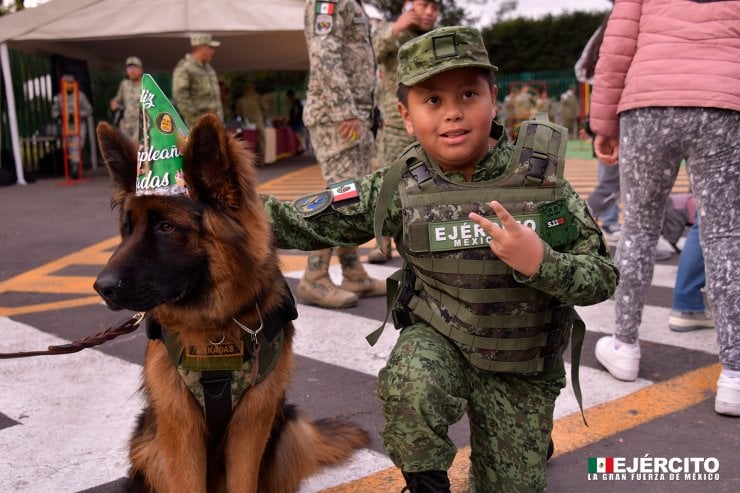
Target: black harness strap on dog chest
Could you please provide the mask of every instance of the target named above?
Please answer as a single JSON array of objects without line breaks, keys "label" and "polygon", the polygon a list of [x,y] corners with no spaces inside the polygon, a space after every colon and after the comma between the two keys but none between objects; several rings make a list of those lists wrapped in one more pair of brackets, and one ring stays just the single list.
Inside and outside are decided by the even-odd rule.
[{"label": "black harness strap on dog chest", "polygon": [[220,443],[224,435],[232,413],[232,400],[231,385],[233,372],[226,370],[203,371],[199,380],[203,390],[203,394],[205,405],[205,415],[211,443]]}]

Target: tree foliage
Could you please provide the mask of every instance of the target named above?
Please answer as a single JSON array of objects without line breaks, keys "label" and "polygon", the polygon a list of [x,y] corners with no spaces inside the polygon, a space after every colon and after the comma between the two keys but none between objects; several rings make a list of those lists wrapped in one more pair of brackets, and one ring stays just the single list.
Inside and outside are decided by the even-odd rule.
[{"label": "tree foliage", "polygon": [[573,68],[588,40],[601,23],[607,13],[572,12],[557,16],[547,16],[541,19],[517,18],[499,22],[482,30],[483,38],[494,64],[498,66],[501,72],[510,73],[514,72],[559,70]]}]

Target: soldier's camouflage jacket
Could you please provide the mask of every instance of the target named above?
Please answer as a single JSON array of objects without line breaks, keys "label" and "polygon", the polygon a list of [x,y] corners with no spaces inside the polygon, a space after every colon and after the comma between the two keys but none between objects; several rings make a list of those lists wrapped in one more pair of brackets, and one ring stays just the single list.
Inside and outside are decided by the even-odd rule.
[{"label": "soldier's camouflage jacket", "polygon": [[[603,301],[612,294],[618,281],[618,272],[602,240],[600,231],[590,215],[584,202],[567,182],[562,190],[568,211],[574,216],[575,238],[556,250],[544,243],[543,261],[537,272],[529,278],[515,271],[514,279],[526,286],[545,292],[567,305],[588,305]],[[279,248],[292,248],[310,251],[337,245],[360,245],[374,238],[374,212],[384,178],[389,169],[385,167],[356,181],[358,196],[355,200],[335,200],[327,207],[323,204],[311,204],[312,196],[317,202],[327,195],[318,193],[298,200],[294,203],[280,201],[274,197],[264,197],[266,211],[273,224],[273,231]],[[503,174],[508,167],[514,147],[502,136],[490,152],[477,166],[473,176],[473,182],[491,180]],[[393,236],[400,245],[403,240],[401,203],[397,191],[390,205],[382,231],[382,236]],[[449,171],[446,175],[451,181],[464,182],[464,177],[459,173]],[[319,213],[310,212],[321,209]],[[295,206],[300,205],[302,211]]]},{"label": "soldier's camouflage jacket", "polygon": [[210,64],[197,61],[188,54],[179,61],[173,72],[172,88],[173,98],[179,112],[187,126],[191,128],[200,115],[210,112],[215,113],[222,121],[224,116],[217,76],[215,71]]},{"label": "soldier's camouflage jacket", "polygon": [[119,85],[118,90],[113,100],[117,102],[119,106],[123,107],[123,115],[119,123],[121,130],[134,140],[138,140],[139,102],[141,87],[141,79],[136,81],[126,78]]},{"label": "soldier's camouflage jacket", "polygon": [[309,127],[325,123],[336,123],[350,119],[371,120],[374,105],[373,92],[375,81],[375,64],[371,41],[369,20],[360,2],[356,0],[307,0],[304,21],[305,35],[309,54],[310,70],[306,102],[303,115],[305,124]]},{"label": "soldier's camouflage jacket", "polygon": [[397,109],[398,100],[396,94],[398,85],[397,83],[398,51],[401,45],[419,35],[419,33],[409,29],[400,32],[397,38],[392,37],[393,22],[386,22],[373,33],[372,41],[376,59],[380,68],[380,89],[378,97],[383,114],[384,125],[399,128],[404,128],[402,119]]}]

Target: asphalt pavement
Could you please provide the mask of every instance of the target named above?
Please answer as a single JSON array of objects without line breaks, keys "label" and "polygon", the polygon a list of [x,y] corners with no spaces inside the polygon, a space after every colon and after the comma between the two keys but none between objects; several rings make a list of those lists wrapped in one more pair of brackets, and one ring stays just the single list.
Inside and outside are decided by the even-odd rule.
[{"label": "asphalt pavement", "polygon": [[[581,360],[581,382],[589,427],[584,426],[569,383],[558,398],[554,436],[556,451],[548,466],[548,491],[730,492],[740,490],[740,420],[717,415],[712,408],[718,370],[716,336],[713,330],[679,334],[668,331],[667,322],[678,259],[657,263],[640,331],[643,356],[639,380],[629,383],[614,381],[592,356],[597,338],[613,331],[613,300],[578,309],[588,328]],[[146,337],[139,331],[76,354],[0,361],[0,491],[27,492],[122,492],[127,468],[127,441],[142,404],[137,392]],[[88,173],[88,181],[68,186],[59,179],[44,179],[25,186],[0,187],[0,352],[35,350],[85,337],[119,322],[127,313],[109,311],[92,290],[93,280],[117,243],[117,212],[111,209],[107,174],[101,169]],[[385,317],[385,299],[362,299],[358,307],[345,310],[326,310],[299,304],[296,345],[296,366],[288,399],[314,418],[337,416],[352,419],[371,432],[371,446],[356,453],[349,464],[328,470],[304,482],[301,492],[400,492],[401,478],[384,452],[378,432],[383,421],[375,391],[376,376],[392,347],[397,333],[389,326],[375,347],[368,346],[364,339]],[[322,188],[317,168],[310,156],[286,159],[257,170],[262,189],[287,199]],[[468,492],[467,473],[469,448],[467,423],[461,422],[449,431],[460,452],[450,474],[455,492]],[[568,176],[581,193],[595,185],[596,161],[580,160]],[[294,292],[305,265],[305,254],[295,251],[279,252],[290,286]],[[397,255],[389,264],[367,268],[376,277],[386,277],[401,265]],[[612,459],[616,473],[597,473],[590,468],[599,459]],[[337,281],[341,275],[336,264],[331,271]]]}]

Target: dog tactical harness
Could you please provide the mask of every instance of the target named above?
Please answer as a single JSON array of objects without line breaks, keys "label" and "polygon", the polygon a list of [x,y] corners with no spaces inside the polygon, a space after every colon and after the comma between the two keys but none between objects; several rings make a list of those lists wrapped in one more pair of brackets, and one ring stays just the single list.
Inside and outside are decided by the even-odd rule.
[{"label": "dog tactical harness", "polygon": [[[183,347],[179,335],[169,330],[148,316],[144,321],[148,338],[162,341],[178,371],[204,412],[211,442],[218,443],[222,439],[234,408],[243,394],[251,387],[263,381],[275,366],[282,350],[285,338],[284,327],[298,316],[295,301],[285,282],[282,304],[276,309],[260,317],[259,323],[262,327],[248,333],[245,329],[240,330],[241,340],[232,345],[240,345],[241,351],[225,350],[226,354],[215,356],[193,356],[191,351]],[[221,346],[225,341],[218,341],[212,345]]]}]

